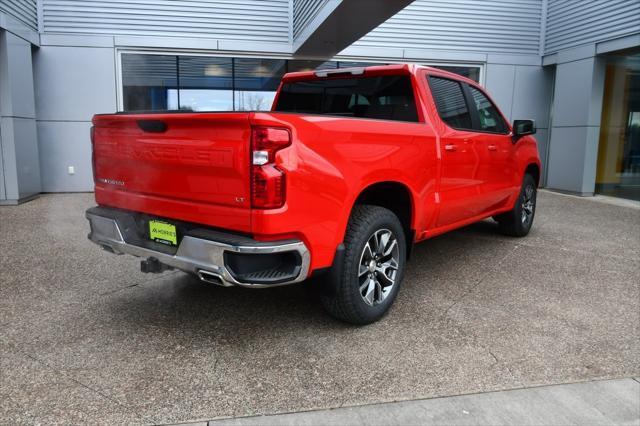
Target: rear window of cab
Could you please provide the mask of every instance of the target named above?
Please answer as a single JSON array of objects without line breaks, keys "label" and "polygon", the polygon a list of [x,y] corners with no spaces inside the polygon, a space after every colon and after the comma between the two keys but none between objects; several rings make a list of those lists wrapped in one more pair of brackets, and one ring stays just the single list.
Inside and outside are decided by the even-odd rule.
[{"label": "rear window of cab", "polygon": [[411,81],[409,75],[392,75],[390,76],[371,76],[300,81],[283,84],[274,111],[312,114],[320,114],[347,117],[419,122]]}]

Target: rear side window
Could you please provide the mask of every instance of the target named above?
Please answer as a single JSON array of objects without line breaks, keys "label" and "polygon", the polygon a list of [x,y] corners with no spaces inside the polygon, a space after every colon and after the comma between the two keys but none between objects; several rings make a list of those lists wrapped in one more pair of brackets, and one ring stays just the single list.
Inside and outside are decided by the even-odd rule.
[{"label": "rear side window", "polygon": [[471,86],[469,86],[470,91],[479,116],[479,126],[478,130],[489,132],[502,133],[507,133],[509,128],[493,103],[479,90]]},{"label": "rear side window", "polygon": [[457,81],[430,76],[429,79],[430,88],[435,101],[438,112],[442,120],[452,128],[469,130],[473,129],[471,115],[464,96],[461,84]]},{"label": "rear side window", "polygon": [[335,78],[323,80],[302,81],[284,84],[281,89],[274,111],[314,114],[321,114],[351,117],[417,122],[418,118],[412,85],[409,76],[403,75],[391,76],[366,77],[354,78]]}]

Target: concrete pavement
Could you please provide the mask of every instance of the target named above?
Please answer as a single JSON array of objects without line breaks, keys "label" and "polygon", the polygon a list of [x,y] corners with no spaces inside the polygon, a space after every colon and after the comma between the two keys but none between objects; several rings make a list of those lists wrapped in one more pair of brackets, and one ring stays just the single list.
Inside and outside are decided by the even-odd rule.
[{"label": "concrete pavement", "polygon": [[418,425],[547,425],[551,426],[572,425],[622,425],[635,426],[640,425],[640,383],[632,378],[538,387],[532,388],[410,401],[368,405],[307,412],[219,420],[207,422],[209,426],[305,426],[334,424],[339,425],[401,425],[405,426]]},{"label": "concrete pavement", "polygon": [[139,259],[107,254],[86,240],[88,228],[82,212],[93,203],[91,194],[50,194],[17,207],[0,207],[0,423],[174,423],[234,416],[246,416],[410,400],[582,381],[640,376],[640,210],[541,191],[534,229],[526,239],[512,239],[497,234],[493,221],[483,222],[420,244],[416,248],[396,304],[382,321],[368,327],[350,327],[328,317],[303,285],[261,291],[207,286],[179,272],[149,275],[139,273]]}]

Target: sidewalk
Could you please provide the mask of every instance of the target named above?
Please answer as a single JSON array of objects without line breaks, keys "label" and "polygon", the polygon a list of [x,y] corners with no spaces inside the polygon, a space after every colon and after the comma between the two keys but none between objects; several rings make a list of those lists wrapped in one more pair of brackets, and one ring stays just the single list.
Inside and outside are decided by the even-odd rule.
[{"label": "sidewalk", "polygon": [[524,389],[380,404],[268,416],[261,416],[211,421],[208,426],[255,425],[265,426],[270,425],[415,425],[435,424],[442,425],[632,425],[640,425],[640,382],[636,379],[622,379],[537,387]]}]

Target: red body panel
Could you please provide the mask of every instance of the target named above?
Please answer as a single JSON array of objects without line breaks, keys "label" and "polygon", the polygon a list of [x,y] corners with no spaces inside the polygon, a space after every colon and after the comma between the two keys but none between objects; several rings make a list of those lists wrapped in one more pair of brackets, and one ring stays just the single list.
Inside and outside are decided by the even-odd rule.
[{"label": "red body panel", "polygon": [[[337,247],[343,240],[350,212],[358,196],[370,185],[381,182],[395,182],[406,186],[412,197],[412,226],[417,241],[511,209],[518,193],[525,170],[530,165],[540,166],[535,139],[527,135],[513,144],[511,136],[454,130],[440,120],[426,81],[426,74],[437,74],[463,81],[478,87],[476,83],[458,76],[429,68],[405,65],[367,68],[366,73],[408,73],[412,76],[420,123],[289,113],[170,113],[164,114],[102,115],[94,117],[96,194],[98,204],[116,207],[248,233],[258,240],[274,240],[292,236],[302,239],[311,251],[311,270],[330,266]],[[252,209],[250,205],[250,134],[252,125],[283,127],[291,131],[292,144],[276,153],[275,166],[286,173],[286,203],[279,209]],[[165,133],[146,133],[138,128],[137,120],[161,120],[168,126]],[[283,81],[314,78],[312,73],[291,73]],[[457,145],[454,151],[445,150],[445,145]]]},{"label": "red body panel", "polygon": [[[94,117],[94,165],[96,200],[98,204],[153,214],[250,233],[249,186],[249,146],[250,128],[247,113],[213,113],[201,114],[175,114],[115,115],[102,115]],[[166,132],[145,132],[137,126],[140,119],[150,121],[159,120],[167,126]]]}]

